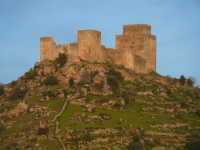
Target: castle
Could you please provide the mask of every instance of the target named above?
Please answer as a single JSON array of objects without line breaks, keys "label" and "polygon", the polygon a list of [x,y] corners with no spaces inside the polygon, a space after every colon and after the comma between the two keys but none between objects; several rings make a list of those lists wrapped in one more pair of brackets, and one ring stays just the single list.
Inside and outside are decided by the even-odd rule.
[{"label": "castle", "polygon": [[132,69],[139,73],[149,73],[152,71],[156,71],[156,36],[151,35],[151,26],[146,24],[136,24],[132,25],[123,25],[123,35],[116,35],[115,49],[111,48],[107,48],[103,45],[101,45],[101,32],[94,30],[78,30],[78,42],[67,44],[62,45],[58,44],[58,45],[53,41],[53,37],[40,37],[40,47],[41,61],[45,59],[53,60],[58,57],[59,53],[64,53],[67,55],[71,55],[79,57],[81,59],[86,60],[90,62],[108,62],[112,64],[124,66],[126,68]]}]

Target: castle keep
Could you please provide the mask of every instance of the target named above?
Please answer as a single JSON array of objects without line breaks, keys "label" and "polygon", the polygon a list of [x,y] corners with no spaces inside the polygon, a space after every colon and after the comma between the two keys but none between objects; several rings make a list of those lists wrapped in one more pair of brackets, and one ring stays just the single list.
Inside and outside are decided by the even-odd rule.
[{"label": "castle keep", "polygon": [[112,64],[124,66],[126,68],[128,68],[140,73],[149,73],[152,71],[156,71],[156,36],[151,35],[151,26],[146,24],[138,24],[134,25],[123,25],[123,35],[116,35],[115,49],[109,48],[104,47],[106,46],[101,45],[101,32],[94,30],[78,30],[78,42],[67,44],[62,45],[58,44],[58,45],[53,41],[53,37],[41,37],[40,42],[40,47],[41,61],[45,59],[53,60],[58,57],[59,53],[64,53],[67,55],[71,55],[79,57],[81,59],[86,60],[92,62],[108,62]]}]

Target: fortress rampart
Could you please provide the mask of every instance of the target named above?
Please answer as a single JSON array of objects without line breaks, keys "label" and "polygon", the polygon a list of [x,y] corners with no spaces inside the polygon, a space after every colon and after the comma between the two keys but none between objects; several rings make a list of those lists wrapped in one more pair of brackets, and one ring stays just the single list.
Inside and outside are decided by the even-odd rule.
[{"label": "fortress rampart", "polygon": [[53,37],[41,37],[40,42],[40,46],[41,60],[48,59],[53,60],[58,57],[58,53],[64,53],[68,55],[71,55],[79,57],[84,60],[92,62],[102,62],[102,63],[106,61],[113,64],[120,65],[133,70],[137,72],[145,73],[149,73],[152,71],[156,71],[156,36],[151,35],[151,26],[146,24],[138,24],[134,25],[123,25],[123,35],[116,35],[115,49],[111,48],[107,48],[103,45],[101,45],[101,32],[94,30],[78,30],[78,42],[68,44],[64,45],[59,44],[57,45],[53,41]]}]

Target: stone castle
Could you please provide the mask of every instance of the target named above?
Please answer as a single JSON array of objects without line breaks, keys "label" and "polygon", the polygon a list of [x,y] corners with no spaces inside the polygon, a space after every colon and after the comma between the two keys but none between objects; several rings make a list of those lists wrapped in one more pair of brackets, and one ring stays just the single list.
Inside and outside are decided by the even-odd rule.
[{"label": "stone castle", "polygon": [[151,35],[151,26],[146,24],[137,24],[133,25],[123,25],[123,35],[116,35],[115,49],[111,48],[107,48],[103,45],[101,45],[101,32],[94,30],[78,30],[78,42],[67,44],[62,45],[58,44],[58,45],[53,41],[53,37],[41,37],[40,41],[40,45],[41,61],[45,59],[53,60],[58,57],[59,53],[64,53],[67,55],[72,55],[78,57],[83,60],[86,60],[90,62],[108,62],[112,64],[124,66],[126,68],[134,70],[139,73],[149,73],[152,71],[156,71],[156,36]]}]

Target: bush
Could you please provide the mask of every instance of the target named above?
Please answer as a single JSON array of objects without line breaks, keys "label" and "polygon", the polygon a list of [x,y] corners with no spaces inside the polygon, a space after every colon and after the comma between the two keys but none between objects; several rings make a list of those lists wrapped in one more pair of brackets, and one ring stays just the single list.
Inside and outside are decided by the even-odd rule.
[{"label": "bush", "polygon": [[161,75],[154,71],[153,70],[150,74],[150,75],[157,76],[161,76]]},{"label": "bush", "polygon": [[91,135],[90,136],[90,132],[86,132],[83,136],[83,140],[87,141],[91,141],[93,139]]},{"label": "bush", "polygon": [[194,86],[195,83],[196,85],[196,79],[193,77],[189,77],[187,81],[188,86]]},{"label": "bush", "polygon": [[59,55],[57,59],[56,58],[56,62],[60,64],[60,66],[63,66],[66,62],[66,56],[63,52],[62,55],[60,52]]},{"label": "bush", "polygon": [[117,80],[117,78],[113,76],[107,76],[107,79],[108,83],[113,91],[116,91],[118,89],[119,83]]},{"label": "bush", "polygon": [[13,89],[12,92],[12,93],[9,98],[10,100],[19,99],[23,99],[26,94],[27,90],[26,89],[22,90],[18,87],[17,87]]},{"label": "bush", "polygon": [[184,75],[181,75],[179,82],[180,82],[182,86],[185,84],[185,79]]},{"label": "bush", "polygon": [[72,78],[70,78],[69,81],[70,86],[73,86],[74,84],[74,79]]},{"label": "bush", "polygon": [[108,100],[107,96],[101,96],[99,102],[102,103],[109,101]]},{"label": "bush", "polygon": [[200,118],[200,110],[199,108],[196,112],[196,113]]},{"label": "bush", "polygon": [[47,90],[44,90],[42,93],[45,98],[47,96],[55,98],[56,97],[55,93],[54,93],[50,91],[47,92]]},{"label": "bush", "polygon": [[171,89],[167,89],[166,92],[166,93],[169,97],[172,93]]},{"label": "bush", "polygon": [[189,135],[191,136],[186,136],[186,142],[185,147],[184,145],[185,150],[199,150],[200,146],[200,135]]},{"label": "bush", "polygon": [[113,108],[118,109],[120,109],[121,105],[120,103],[115,103],[114,105],[113,103]]},{"label": "bush", "polygon": [[3,125],[4,124],[0,124],[0,135],[2,131],[6,129]]},{"label": "bush", "polygon": [[26,79],[34,79],[37,75],[38,74],[37,70],[31,70],[30,68],[29,72],[27,72],[25,73]]},{"label": "bush", "polygon": [[123,81],[124,79],[124,77],[122,77],[121,73],[117,71],[113,68],[111,68],[107,73],[108,76],[113,76],[117,78],[118,80]]},{"label": "bush", "polygon": [[181,102],[181,108],[187,108],[187,104],[185,102]]},{"label": "bush", "polygon": [[0,96],[4,95],[5,93],[3,86],[4,85],[0,85]]},{"label": "bush", "polygon": [[17,83],[18,82],[13,80],[10,84],[9,84],[12,89]]},{"label": "bush", "polygon": [[125,103],[129,103],[129,96],[127,92],[125,91],[123,91],[121,96],[124,98],[125,102]]},{"label": "bush", "polygon": [[62,92],[64,93],[64,97],[67,97],[68,93],[67,89],[63,89]]},{"label": "bush", "polygon": [[96,90],[101,91],[103,90],[104,84],[103,83],[97,84],[99,83],[95,83],[93,86]]},{"label": "bush", "polygon": [[44,84],[49,85],[55,85],[59,83],[57,78],[55,76],[51,75],[49,76],[47,76],[46,80],[45,78]]},{"label": "bush", "polygon": [[39,128],[38,131],[38,135],[45,135],[49,133],[49,128],[47,127],[45,128]]}]

